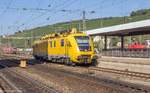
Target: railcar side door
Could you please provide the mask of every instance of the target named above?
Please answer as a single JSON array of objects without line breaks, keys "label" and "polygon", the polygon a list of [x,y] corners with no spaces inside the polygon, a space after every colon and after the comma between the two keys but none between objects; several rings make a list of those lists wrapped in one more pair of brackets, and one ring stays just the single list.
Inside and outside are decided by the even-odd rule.
[{"label": "railcar side door", "polygon": [[65,40],[65,56],[68,57],[69,55],[69,51],[67,43],[68,42],[66,38]]}]

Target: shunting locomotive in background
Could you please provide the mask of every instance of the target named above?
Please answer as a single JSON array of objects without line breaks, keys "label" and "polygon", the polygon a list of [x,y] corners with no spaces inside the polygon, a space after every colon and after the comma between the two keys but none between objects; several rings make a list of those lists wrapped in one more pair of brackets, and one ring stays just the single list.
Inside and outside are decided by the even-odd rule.
[{"label": "shunting locomotive in background", "polygon": [[95,64],[96,60],[96,57],[94,53],[94,49],[93,42],[90,37],[86,34],[82,32],[78,32],[75,28],[69,32],[65,32],[54,34],[47,35],[43,37],[39,40],[34,43],[33,48],[33,54],[36,59],[50,60],[50,61],[54,62],[58,62],[62,63],[75,65],[76,64]]}]

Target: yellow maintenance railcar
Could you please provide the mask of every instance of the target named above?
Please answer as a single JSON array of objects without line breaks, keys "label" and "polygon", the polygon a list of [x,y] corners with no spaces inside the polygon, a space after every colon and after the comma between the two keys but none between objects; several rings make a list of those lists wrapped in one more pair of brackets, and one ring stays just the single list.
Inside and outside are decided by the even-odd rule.
[{"label": "yellow maintenance railcar", "polygon": [[95,62],[96,58],[94,54],[94,48],[93,43],[91,39],[87,34],[80,32],[79,33],[76,29],[72,29],[72,31],[66,33],[60,33],[47,35],[43,37],[39,40],[34,43],[33,48],[33,54],[36,59],[40,59],[49,60],[53,62],[57,62],[69,64],[90,64]]}]

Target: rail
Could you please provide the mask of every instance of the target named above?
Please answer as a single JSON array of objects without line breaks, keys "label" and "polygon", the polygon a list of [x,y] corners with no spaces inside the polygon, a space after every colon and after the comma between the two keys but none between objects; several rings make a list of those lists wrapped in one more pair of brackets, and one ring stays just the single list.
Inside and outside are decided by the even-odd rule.
[{"label": "rail", "polygon": [[[34,86],[38,86],[39,89],[42,90],[48,91],[52,93],[60,93],[60,92],[52,88],[52,87],[45,84],[37,80],[26,75],[24,75],[12,69],[8,69],[10,68],[6,65],[2,64],[0,64],[0,66],[4,68],[8,68],[7,71],[9,73],[14,73],[12,74],[22,78],[22,80],[25,80],[27,82],[31,82],[36,85],[31,85]],[[23,92],[19,90],[19,92],[17,93],[21,93]],[[5,90],[4,89],[4,91],[5,91]],[[17,89],[17,91],[18,91],[18,90]],[[7,92],[6,91],[6,93],[7,93]],[[8,93],[9,93],[9,92],[8,91]]]},{"label": "rail", "polygon": [[0,88],[0,93],[11,93],[9,92],[14,93],[21,93],[23,92],[19,89],[13,84],[1,73],[0,76],[0,83],[1,81],[0,85],[1,83]]},{"label": "rail", "polygon": [[125,70],[121,70],[108,68],[96,67],[90,67],[89,70],[92,70],[105,72],[117,74],[129,76],[143,79],[150,80],[150,74],[146,73],[137,72]]}]

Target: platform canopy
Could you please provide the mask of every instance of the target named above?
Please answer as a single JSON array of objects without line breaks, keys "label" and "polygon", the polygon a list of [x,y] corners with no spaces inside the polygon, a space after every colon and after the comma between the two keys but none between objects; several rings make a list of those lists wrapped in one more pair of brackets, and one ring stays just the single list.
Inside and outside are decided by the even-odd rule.
[{"label": "platform canopy", "polygon": [[87,34],[93,36],[99,35],[102,36],[106,36],[104,35],[111,36],[122,36],[120,35],[126,36],[139,35],[150,34],[150,20],[143,20],[145,21],[140,21],[129,23],[118,25],[107,27],[96,29],[86,31]]}]

